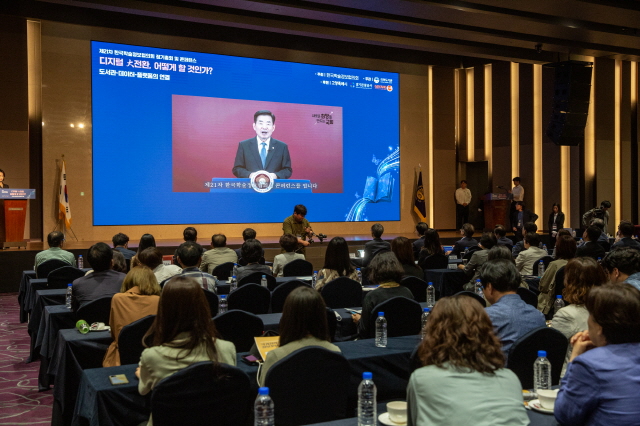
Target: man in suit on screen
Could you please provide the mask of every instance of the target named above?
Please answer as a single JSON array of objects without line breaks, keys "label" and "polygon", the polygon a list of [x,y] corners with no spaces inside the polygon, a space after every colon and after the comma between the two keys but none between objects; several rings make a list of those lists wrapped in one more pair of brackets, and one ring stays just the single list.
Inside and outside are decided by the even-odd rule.
[{"label": "man in suit on screen", "polygon": [[251,173],[262,170],[267,171],[272,179],[287,179],[292,175],[291,160],[287,145],[283,142],[270,137],[275,129],[275,116],[271,111],[265,110],[259,110],[254,115],[254,121],[253,128],[257,136],[239,143],[232,173],[239,178],[249,178]]}]

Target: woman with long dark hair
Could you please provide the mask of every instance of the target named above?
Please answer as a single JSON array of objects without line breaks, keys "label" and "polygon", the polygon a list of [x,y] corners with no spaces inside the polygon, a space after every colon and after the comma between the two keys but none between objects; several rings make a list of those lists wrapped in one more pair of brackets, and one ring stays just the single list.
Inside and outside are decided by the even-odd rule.
[{"label": "woman with long dark hair", "polygon": [[261,369],[259,382],[263,385],[268,371],[277,361],[297,350],[309,346],[318,346],[336,352],[340,352],[339,348],[331,343],[327,319],[326,306],[322,297],[318,292],[307,286],[301,286],[292,291],[286,298],[280,323],[280,347],[269,352]]},{"label": "woman with long dark hair", "polygon": [[565,214],[560,210],[560,206],[557,202],[552,205],[552,210],[549,215],[548,222],[548,229],[551,240],[551,242],[555,244],[555,242],[558,231],[564,228]]},{"label": "woman with long dark hair", "polygon": [[438,232],[434,229],[428,229],[424,235],[424,245],[419,255],[419,265],[423,265],[426,258],[432,255],[438,254],[443,255],[445,254],[441,244],[440,239]]},{"label": "woman with long dark hair", "polygon": [[504,368],[505,361],[500,342],[493,329],[491,321],[484,309],[478,302],[468,296],[459,295],[439,299],[426,323],[426,335],[418,349],[418,355],[423,366],[412,373],[407,389],[408,425],[467,424],[472,423],[479,426],[500,425],[529,425],[529,420],[523,405],[520,381],[512,371]]},{"label": "woman with long dark hair", "polygon": [[325,284],[339,277],[344,276],[354,280],[358,280],[356,268],[351,263],[349,252],[349,246],[344,238],[339,236],[331,239],[327,246],[324,265],[322,269],[318,271],[318,278],[316,284],[316,290],[320,290]]},{"label": "woman with long dark hair", "polygon": [[131,259],[130,264],[130,268],[140,265],[139,256],[144,250],[150,247],[156,247],[155,238],[150,234],[143,234],[140,239],[138,247],[136,254]]},{"label": "woman with long dark hair", "polygon": [[415,262],[412,245],[408,238],[400,236],[391,241],[391,250],[396,256],[402,266],[406,276],[414,276],[423,280],[424,274],[423,270],[415,264]]}]

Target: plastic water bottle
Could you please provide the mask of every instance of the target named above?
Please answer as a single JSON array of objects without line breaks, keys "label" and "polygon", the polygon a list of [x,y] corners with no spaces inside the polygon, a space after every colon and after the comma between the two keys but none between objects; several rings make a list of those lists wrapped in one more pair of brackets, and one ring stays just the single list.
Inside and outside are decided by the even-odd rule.
[{"label": "plastic water bottle", "polygon": [[384,316],[384,312],[379,312],[378,317],[375,322],[375,347],[387,347],[387,321]]},{"label": "plastic water bottle", "polygon": [[484,298],[483,286],[481,286],[477,288],[476,293],[476,294],[482,298]]},{"label": "plastic water bottle", "polygon": [[543,261],[541,260],[539,261],[538,270],[538,277],[542,277],[544,274],[545,270],[545,266]]},{"label": "plastic water bottle", "polygon": [[427,307],[423,309],[423,313],[421,318],[422,330],[422,338],[424,341],[424,339],[426,335],[426,326],[429,314],[430,314],[431,308]]},{"label": "plastic water bottle", "polygon": [[238,285],[236,275],[234,275],[233,274],[232,279],[230,286],[230,292],[236,290]]},{"label": "plastic water bottle", "polygon": [[234,276],[234,277],[238,275],[238,264],[236,263],[235,262],[233,268],[232,272],[232,276]]},{"label": "plastic water bottle", "polygon": [[79,269],[82,269],[83,267],[83,256],[81,255],[78,256],[77,265]]},{"label": "plastic water bottle", "polygon": [[317,271],[314,271],[312,277],[312,287],[315,288],[316,288],[317,283],[318,275]]},{"label": "plastic water bottle", "polygon": [[227,295],[220,295],[219,300],[218,314],[222,314],[227,312],[228,310],[228,306]]},{"label": "plastic water bottle", "polygon": [[262,275],[261,280],[261,286],[266,287],[268,287],[268,283],[266,277],[266,275]]},{"label": "plastic water bottle", "polygon": [[275,426],[274,413],[274,405],[269,393],[269,387],[260,387],[254,406],[254,426]]},{"label": "plastic water bottle", "polygon": [[67,286],[65,301],[65,305],[67,309],[71,310],[72,306],[72,285],[70,282]]},{"label": "plastic water bottle", "polygon": [[363,282],[361,269],[359,268],[356,269],[357,274],[357,278],[358,282],[362,285]]},{"label": "plastic water bottle", "polygon": [[467,253],[468,255],[469,249],[468,247],[465,247],[463,258],[466,257]]},{"label": "plastic water bottle", "polygon": [[543,247],[542,247],[546,254],[547,253],[548,255],[548,250],[546,244],[543,244]]},{"label": "plastic water bottle", "polygon": [[477,278],[474,284],[474,291],[475,293],[480,295],[482,292],[482,287],[481,280]]},{"label": "plastic water bottle", "polygon": [[427,306],[432,308],[435,304],[435,287],[434,287],[432,282],[429,282],[427,287],[426,294],[426,298]]},{"label": "plastic water bottle", "polygon": [[538,351],[538,357],[534,363],[534,390],[537,394],[538,389],[551,389],[551,364],[546,357],[546,351]]},{"label": "plastic water bottle", "polygon": [[565,307],[565,303],[562,298],[562,295],[557,295],[554,304],[554,316],[561,308]]},{"label": "plastic water bottle", "polygon": [[363,379],[358,388],[358,426],[377,426],[377,390],[372,378],[372,372],[363,372]]}]

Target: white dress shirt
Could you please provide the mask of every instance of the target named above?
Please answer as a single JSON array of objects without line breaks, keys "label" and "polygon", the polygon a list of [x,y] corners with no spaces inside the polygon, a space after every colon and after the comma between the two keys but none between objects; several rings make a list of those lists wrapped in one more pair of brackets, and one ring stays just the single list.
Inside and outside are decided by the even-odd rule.
[{"label": "white dress shirt", "polygon": [[458,188],[457,190],[456,188],[455,196],[457,204],[463,205],[464,203],[469,204],[472,198],[470,190],[467,188]]},{"label": "white dress shirt", "polygon": [[516,185],[518,186],[513,187],[512,192],[513,197],[513,201],[523,201],[524,199],[524,188],[520,185]]}]

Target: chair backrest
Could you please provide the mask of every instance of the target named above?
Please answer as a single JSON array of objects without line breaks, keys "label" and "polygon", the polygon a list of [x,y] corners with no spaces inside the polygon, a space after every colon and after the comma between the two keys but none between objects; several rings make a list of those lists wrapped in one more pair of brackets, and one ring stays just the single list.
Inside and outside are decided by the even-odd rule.
[{"label": "chair backrest", "polygon": [[227,280],[232,274],[234,263],[232,262],[227,262],[222,264],[218,265],[212,270],[211,275],[212,275],[218,278],[218,280]]},{"label": "chair backrest", "polygon": [[84,276],[85,272],[79,269],[67,264],[50,272],[47,277],[47,289],[65,289],[69,283],[71,283],[76,279]]},{"label": "chair backrest", "polygon": [[458,295],[462,295],[470,297],[476,300],[484,307],[486,307],[486,301],[484,298],[477,294],[471,291],[461,291],[455,294]]},{"label": "chair backrest", "polygon": [[326,309],[327,315],[327,319],[330,337],[332,342],[335,341],[335,336],[337,328],[337,319],[335,311],[332,309],[327,307]]},{"label": "chair backrest", "polygon": [[206,298],[210,308],[212,318],[216,316],[218,312],[219,303],[219,299],[217,295],[211,291],[207,290],[208,289],[203,289]]},{"label": "chair backrest", "polygon": [[302,281],[296,280],[292,280],[279,285],[280,286],[276,287],[272,293],[271,300],[271,309],[272,313],[278,313],[282,312],[285,300],[288,295],[296,288],[302,286],[310,286]]},{"label": "chair backrest", "polygon": [[313,273],[313,264],[307,260],[301,259],[296,259],[286,264],[283,268],[283,276],[288,277],[301,277],[311,276]]},{"label": "chair backrest", "polygon": [[461,253],[462,257],[460,258],[470,260],[473,254],[473,253],[482,249],[478,246],[471,246],[473,247],[469,247],[469,249],[467,253],[465,255],[464,252]]},{"label": "chair backrest", "polygon": [[269,274],[266,274],[262,272],[255,272],[241,279],[238,283],[238,287],[249,283],[260,284],[261,282],[262,275],[266,275],[265,276],[267,280],[268,288],[271,292],[277,287],[277,283],[276,278]]},{"label": "chair backrest", "polygon": [[398,296],[387,300],[375,306],[371,313],[369,330],[371,330],[371,335],[367,337],[374,337],[375,329],[375,321],[378,316],[378,312],[384,312],[384,315],[387,320],[387,331],[388,337],[395,337],[409,335],[416,335],[421,332],[421,323],[422,309],[419,303],[405,297]]},{"label": "chair backrest", "polygon": [[82,319],[91,324],[95,322],[102,322],[109,325],[111,302],[113,295],[107,295],[109,296],[104,296],[85,304],[78,309],[76,313],[76,317],[78,320]]},{"label": "chair backrest", "polygon": [[536,294],[532,291],[528,289],[523,287],[519,287],[516,291],[516,292],[521,298],[524,302],[533,306],[537,309],[538,302],[538,298]]},{"label": "chair backrest", "polygon": [[548,327],[543,327],[533,330],[523,336],[513,343],[508,355],[507,367],[513,371],[521,381],[522,389],[533,389],[533,365],[538,356],[538,351],[543,350],[547,352],[547,357],[551,363],[552,379],[552,384],[559,384],[562,367],[565,360],[568,344],[567,338],[558,330]]},{"label": "chair backrest", "polygon": [[333,309],[345,308],[362,306],[362,300],[363,294],[362,287],[359,282],[343,276],[344,277],[339,277],[325,284],[321,289],[321,294],[327,306]]},{"label": "chair backrest", "polygon": [[216,316],[213,320],[218,331],[222,339],[233,342],[236,348],[236,352],[245,352],[249,351],[255,342],[254,337],[263,335],[264,325],[262,319],[252,313],[240,310],[231,310],[223,314]]},{"label": "chair backrest", "polygon": [[[555,277],[555,282],[554,293],[553,297],[555,301],[555,297],[559,294],[562,295],[564,288],[564,283],[565,267],[563,266],[557,270]],[[565,303],[566,305],[566,300]]]},{"label": "chair backrest", "polygon": [[434,254],[425,258],[421,264],[419,265],[423,270],[428,269],[444,269],[448,268],[448,259],[446,255],[440,254]]},{"label": "chair backrest", "polygon": [[342,354],[319,347],[310,347],[301,348],[275,363],[268,371],[265,380],[265,386],[269,387],[271,396],[274,402],[276,424],[284,426],[294,426],[306,424],[313,424],[346,418],[351,376],[349,364]]},{"label": "chair backrest", "polygon": [[203,426],[234,426],[247,424],[251,411],[253,397],[250,380],[246,373],[235,367],[223,364],[217,364],[207,361],[194,364],[161,380],[154,388],[151,397],[151,409],[154,426],[194,425]]},{"label": "chair backrest", "polygon": [[271,301],[271,293],[267,288],[257,284],[245,284],[232,292],[227,297],[229,310],[233,310],[236,309],[246,311],[257,315],[268,314]]},{"label": "chair backrest", "polygon": [[539,262],[542,261],[546,269],[550,262],[554,260],[555,259],[551,256],[543,256],[543,257],[535,261],[533,265],[532,271],[532,275],[537,276],[538,276],[539,266]]},{"label": "chair backrest", "polygon": [[141,354],[144,349],[142,339],[151,326],[155,319],[156,315],[148,315],[129,324],[124,326],[121,330],[118,336],[118,349],[120,356],[120,361],[121,365],[136,364],[140,361]]},{"label": "chair backrest", "polygon": [[407,276],[401,280],[400,284],[408,288],[412,293],[415,301],[420,302],[418,303],[426,302],[426,291],[428,283],[421,279],[414,276]]},{"label": "chair backrest", "polygon": [[36,274],[37,278],[48,278],[49,273],[56,269],[60,268],[64,266],[70,266],[69,263],[59,259],[50,259],[38,265],[36,269]]}]

